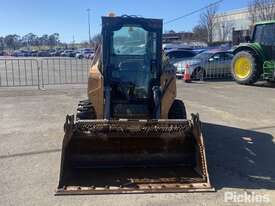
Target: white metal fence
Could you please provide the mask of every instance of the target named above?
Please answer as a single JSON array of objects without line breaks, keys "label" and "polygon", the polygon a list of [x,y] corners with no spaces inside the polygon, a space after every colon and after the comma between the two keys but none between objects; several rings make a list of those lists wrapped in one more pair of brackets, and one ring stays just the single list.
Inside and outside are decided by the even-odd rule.
[{"label": "white metal fence", "polygon": [[[41,88],[47,85],[76,84],[87,83],[88,71],[91,64],[91,60],[87,59],[65,58],[58,58],[55,57],[51,58],[0,58],[0,87],[34,86]],[[214,60],[210,62],[197,63],[192,60],[186,61],[177,64],[177,73],[178,77],[182,76],[187,66],[193,79],[198,79],[202,80],[211,79],[232,79],[230,68],[231,60]]]},{"label": "white metal fence", "polygon": [[36,86],[40,89],[46,85],[71,84],[81,84],[87,82],[87,76],[91,61],[87,59],[65,58],[0,58],[0,87],[6,87],[29,86]]}]

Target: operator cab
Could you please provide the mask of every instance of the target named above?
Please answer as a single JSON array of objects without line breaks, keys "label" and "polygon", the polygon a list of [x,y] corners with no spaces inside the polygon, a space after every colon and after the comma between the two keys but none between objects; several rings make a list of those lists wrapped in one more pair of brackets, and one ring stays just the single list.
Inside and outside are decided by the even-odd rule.
[{"label": "operator cab", "polygon": [[162,21],[151,19],[149,22],[148,19],[132,17],[127,16],[125,17],[102,17],[103,24],[103,28],[102,32],[104,40],[103,49],[103,72],[108,75],[104,75],[105,91],[105,101],[109,102],[105,111],[109,109],[109,118],[114,119],[129,117],[133,119],[151,119],[154,114],[153,87],[160,87],[161,53],[161,45]]},{"label": "operator cab", "polygon": [[258,42],[263,48],[265,52],[266,50],[266,55],[268,58],[268,60],[275,59],[275,32],[274,34],[275,28],[275,23],[269,23],[265,24],[259,24],[255,26],[252,38],[253,43],[254,42]]}]

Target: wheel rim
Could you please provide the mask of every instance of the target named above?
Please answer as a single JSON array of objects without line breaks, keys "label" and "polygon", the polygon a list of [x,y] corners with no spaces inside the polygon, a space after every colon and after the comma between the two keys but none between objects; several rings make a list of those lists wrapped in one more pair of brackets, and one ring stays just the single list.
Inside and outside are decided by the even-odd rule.
[{"label": "wheel rim", "polygon": [[244,79],[248,77],[252,72],[252,64],[249,58],[247,57],[242,57],[238,58],[235,62],[234,66],[234,70],[235,76],[239,79]]}]

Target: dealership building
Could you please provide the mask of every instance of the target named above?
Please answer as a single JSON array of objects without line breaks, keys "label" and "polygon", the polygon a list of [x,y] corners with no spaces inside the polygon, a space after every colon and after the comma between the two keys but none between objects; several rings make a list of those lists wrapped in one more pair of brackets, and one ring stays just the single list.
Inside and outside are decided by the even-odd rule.
[{"label": "dealership building", "polygon": [[[231,42],[235,45],[245,41],[246,36],[250,35],[251,28],[252,22],[250,18],[250,14],[248,8],[241,8],[243,9],[232,10],[217,14],[214,21],[215,25],[213,29],[213,42]],[[189,43],[194,41],[194,34],[191,32],[180,32],[170,31],[163,34],[163,43]]]},{"label": "dealership building", "polygon": [[233,44],[237,44],[244,41],[246,36],[250,34],[251,22],[248,8],[242,8],[244,9],[233,10],[218,14],[215,20],[216,25],[213,32],[213,41],[216,42],[233,42]]}]

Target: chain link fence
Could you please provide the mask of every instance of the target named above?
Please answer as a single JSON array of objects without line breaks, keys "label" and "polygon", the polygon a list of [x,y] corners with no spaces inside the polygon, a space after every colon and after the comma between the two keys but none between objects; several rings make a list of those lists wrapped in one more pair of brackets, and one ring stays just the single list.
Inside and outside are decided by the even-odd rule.
[{"label": "chain link fence", "polygon": [[40,89],[47,85],[77,84],[83,84],[87,83],[88,70],[89,70],[91,64],[91,60],[87,59],[65,58],[0,58],[0,87],[7,87],[30,86],[36,86]]}]

